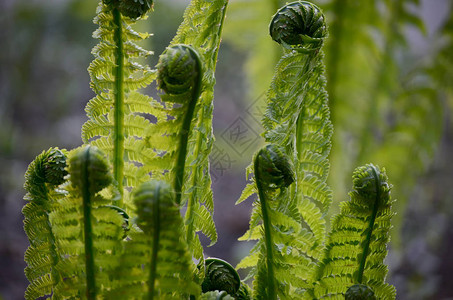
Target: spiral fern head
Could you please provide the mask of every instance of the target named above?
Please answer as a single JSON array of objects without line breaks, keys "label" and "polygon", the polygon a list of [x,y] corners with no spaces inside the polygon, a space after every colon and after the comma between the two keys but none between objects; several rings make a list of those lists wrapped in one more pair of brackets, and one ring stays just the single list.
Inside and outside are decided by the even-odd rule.
[{"label": "spiral fern head", "polygon": [[112,7],[116,7],[121,13],[123,15],[132,19],[137,19],[144,16],[153,6],[153,0],[103,0],[104,4]]},{"label": "spiral fern head", "polygon": [[273,144],[268,144],[257,152],[255,159],[255,172],[256,180],[260,180],[263,185],[267,188],[275,189],[288,187],[294,180],[294,169],[287,155],[277,146]]},{"label": "spiral fern head", "polygon": [[378,204],[380,207],[389,205],[390,198],[390,194],[391,186],[388,182],[388,178],[385,172],[385,169],[380,170],[379,166],[375,166],[372,164],[368,164],[357,168],[356,169],[353,174],[353,189],[352,193],[355,193],[358,197],[358,198],[362,199],[363,203],[370,206],[375,204],[376,198],[379,202]]},{"label": "spiral fern head", "polygon": [[345,294],[345,300],[376,300],[376,297],[372,289],[366,285],[361,284],[357,284],[348,288],[348,289]]},{"label": "spiral fern head", "polygon": [[161,55],[157,66],[158,72],[157,81],[159,88],[169,95],[176,95],[183,94],[191,90],[194,85],[195,81],[199,75],[200,69],[200,59],[196,51],[191,47],[183,44],[179,44],[168,48]]},{"label": "spiral fern head", "polygon": [[66,161],[66,156],[65,152],[57,148],[49,149],[48,155],[45,161],[44,166],[44,171],[45,181],[53,185],[59,185],[64,182],[64,178],[68,173],[66,169],[67,166]]},{"label": "spiral fern head", "polygon": [[75,149],[71,155],[69,161],[69,172],[71,181],[73,186],[78,189],[83,189],[88,183],[89,192],[93,195],[101,190],[111,184],[113,179],[110,170],[106,157],[102,151],[96,147],[88,145],[82,148]]},{"label": "spiral fern head", "polygon": [[[151,222],[156,218],[156,205],[162,208],[176,206],[174,199],[174,194],[172,189],[170,185],[166,182],[153,180],[153,181],[146,182],[141,185],[134,191],[133,196],[134,202],[136,206],[137,216],[137,224],[143,229],[148,229],[149,226],[152,226]],[[160,211],[164,211],[163,209]]]},{"label": "spiral fern head", "polygon": [[223,260],[215,258],[209,258],[205,260],[206,271],[205,272],[205,277],[202,283],[202,291],[205,293],[209,291],[224,291],[233,296],[239,290],[241,283],[240,278],[238,274],[234,268],[227,262]]},{"label": "spiral fern head", "polygon": [[295,1],[297,2],[288,3],[277,11],[270,24],[270,34],[272,39],[286,48],[293,49],[299,49],[307,51],[319,49],[322,44],[324,39],[327,35],[327,27],[324,15],[318,7],[310,2],[302,1]]}]

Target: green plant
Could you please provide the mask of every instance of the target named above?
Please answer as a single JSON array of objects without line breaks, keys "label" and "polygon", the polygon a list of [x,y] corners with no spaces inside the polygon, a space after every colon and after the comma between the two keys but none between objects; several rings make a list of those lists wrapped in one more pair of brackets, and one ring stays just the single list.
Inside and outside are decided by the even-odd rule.
[{"label": "green plant", "polygon": [[[272,38],[284,47],[284,54],[278,64],[268,95],[267,111],[263,118],[264,136],[268,144],[255,155],[253,167],[254,181],[247,186],[238,202],[242,202],[256,192],[258,197],[245,238],[258,240],[250,255],[240,263],[239,268],[251,267],[248,278],[254,278],[252,291],[228,262],[205,257],[197,232],[203,233],[215,243],[217,236],[212,216],[213,206],[208,156],[212,146],[212,106],[215,68],[227,1],[192,0],[184,15],[184,20],[171,44],[163,53],[155,70],[133,60],[152,54],[136,43],[149,35],[131,29],[137,19],[146,19],[146,13],[151,7],[150,1],[134,0],[102,0],[99,5],[95,21],[99,26],[94,35],[101,40],[93,49],[94,60],[90,66],[91,86],[97,95],[85,107],[89,119],[82,128],[83,146],[70,151],[53,148],[40,154],[30,165],[26,175],[27,204],[23,210],[25,227],[30,243],[25,258],[28,265],[25,271],[30,284],[25,294],[27,299],[49,296],[66,299],[190,299],[279,299],[357,298],[369,293],[383,299],[395,298],[394,288],[384,283],[387,270],[384,264],[391,215],[390,185],[384,172],[371,164],[358,168],[354,174],[351,201],[343,203],[341,213],[334,219],[331,232],[327,233],[325,218],[331,202],[331,191],[327,184],[332,128],[325,84],[322,47],[327,33],[325,17],[317,6],[305,1],[290,2],[275,14],[270,27]],[[137,92],[155,80],[163,92],[159,101]]]},{"label": "green plant", "polygon": [[[335,128],[332,139],[333,150],[330,155],[332,166],[328,182],[335,192],[333,200],[337,204],[346,197],[350,182],[349,175],[356,166],[372,161],[380,165],[385,165],[395,185],[395,197],[399,199],[395,206],[396,214],[392,234],[394,238],[393,249],[398,247],[407,204],[418,178],[426,172],[440,140],[445,112],[449,109],[445,104],[445,90],[450,85],[445,83],[445,78],[451,78],[444,66],[451,65],[441,53],[447,53],[453,44],[451,38],[451,25],[447,22],[440,24],[435,39],[428,34],[430,28],[422,14],[423,2],[415,0],[387,0],[365,1],[329,0],[312,2],[319,5],[329,17],[329,36],[324,47],[329,108]],[[267,86],[272,79],[274,67],[280,58],[281,50],[269,40],[262,28],[268,24],[261,16],[271,14],[287,2],[280,0],[259,1],[239,0],[230,4],[224,37],[226,41],[247,53],[245,73],[250,84],[246,99],[253,101],[263,93],[263,86]],[[410,39],[413,34],[428,40],[430,51],[420,51],[419,46]],[[331,213],[337,212],[336,204]]]}]

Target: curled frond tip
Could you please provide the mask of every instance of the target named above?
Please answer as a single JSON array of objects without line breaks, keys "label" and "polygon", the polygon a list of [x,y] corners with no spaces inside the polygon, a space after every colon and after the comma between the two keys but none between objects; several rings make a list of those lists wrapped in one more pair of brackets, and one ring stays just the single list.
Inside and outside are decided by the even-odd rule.
[{"label": "curled frond tip", "polygon": [[360,284],[356,284],[350,287],[349,287],[345,294],[345,300],[376,300],[375,294],[374,293],[372,289],[366,285]]},{"label": "curled frond tip", "polygon": [[315,5],[306,1],[298,1],[289,3],[279,9],[275,15],[274,15],[270,24],[270,34],[273,40],[277,42],[286,48],[307,51],[316,50],[320,48],[324,39],[327,34],[327,28],[325,18],[320,9]]},{"label": "curled frond tip", "polygon": [[113,7],[115,7],[119,10],[121,14],[132,19],[137,19],[144,16],[153,6],[153,0],[103,0],[103,4]]},{"label": "curled frond tip", "polygon": [[195,82],[198,78],[201,66],[200,67],[201,62],[198,54],[193,48],[187,45],[178,44],[167,48],[161,55],[157,66],[158,72],[157,80],[159,88],[163,90],[166,93],[172,95],[177,95],[186,93],[194,86]]},{"label": "curled frond tip", "polygon": [[279,147],[273,144],[269,144],[259,150],[255,158],[255,172],[256,180],[260,180],[264,187],[273,189],[287,187],[294,181],[294,172],[293,167],[287,155],[285,155]]}]

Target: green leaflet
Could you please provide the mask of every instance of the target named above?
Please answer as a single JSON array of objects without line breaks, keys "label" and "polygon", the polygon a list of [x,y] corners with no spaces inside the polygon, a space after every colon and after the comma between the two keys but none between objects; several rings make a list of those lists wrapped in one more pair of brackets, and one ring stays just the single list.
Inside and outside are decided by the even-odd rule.
[{"label": "green leaflet", "polygon": [[49,214],[54,208],[58,206],[58,199],[63,197],[62,192],[57,189],[57,185],[64,183],[64,177],[67,173],[65,169],[66,165],[66,151],[55,148],[51,148],[37,156],[34,161],[30,164],[24,178],[26,178],[24,187],[27,192],[24,198],[28,202],[22,210],[24,217],[24,230],[28,237],[30,244],[25,253],[25,262],[28,264],[25,270],[25,274],[30,283],[25,292],[25,299],[35,299],[43,296],[52,294],[53,287],[60,279],[57,272],[55,271],[55,267],[59,261],[55,243],[55,237],[49,219]]},{"label": "green leaflet", "polygon": [[326,254],[318,269],[318,279],[311,292],[314,299],[320,299],[328,296],[333,299],[343,299],[346,290],[354,284],[364,284],[370,287],[378,299],[395,299],[395,288],[384,282],[387,272],[387,267],[383,262],[387,254],[386,245],[389,241],[390,220],[394,214],[391,210],[391,206],[394,201],[390,198],[390,185],[385,171],[370,164],[356,169],[353,175],[353,189],[350,193],[350,201],[341,203],[341,211],[339,215],[335,216],[332,222],[332,228],[326,248]]},{"label": "green leaflet", "polygon": [[193,281],[192,275],[196,267],[193,263],[186,243],[183,238],[183,224],[178,205],[176,204],[171,186],[163,181],[151,181],[143,184],[133,192],[133,199],[137,209],[137,227],[133,228],[130,236],[130,240],[125,243],[123,253],[120,259],[120,264],[116,270],[114,277],[115,287],[107,296],[112,299],[180,299],[187,298],[191,295],[200,295],[201,287]]}]

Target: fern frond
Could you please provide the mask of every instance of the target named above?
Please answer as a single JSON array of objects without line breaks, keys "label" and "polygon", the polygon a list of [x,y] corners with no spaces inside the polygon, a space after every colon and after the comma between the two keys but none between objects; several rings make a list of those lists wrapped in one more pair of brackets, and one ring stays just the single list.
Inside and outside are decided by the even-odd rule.
[{"label": "fern frond", "polygon": [[[125,193],[122,186],[137,182],[137,178],[131,178],[131,172],[126,172],[129,167],[124,161],[125,148],[133,152],[139,149],[131,145],[146,138],[152,124],[143,115],[154,117],[152,108],[161,106],[156,101],[149,97],[140,94],[137,90],[145,87],[151,83],[156,77],[155,71],[134,61],[135,59],[145,57],[152,54],[135,43],[146,38],[150,34],[137,33],[132,27],[139,12],[142,19],[146,18],[143,14],[150,9],[150,2],[131,3],[126,10],[123,1],[117,2],[101,1],[94,22],[100,26],[92,36],[99,39],[99,44],[93,48],[92,53],[95,58],[88,69],[91,77],[90,85],[97,95],[87,104],[86,111],[89,119],[82,128],[82,138],[85,144],[102,145],[113,166],[113,174],[121,194]],[[148,172],[141,172],[139,183],[150,179]],[[138,153],[132,154],[138,161],[138,169],[145,164]],[[150,147],[142,141],[141,149]],[[132,14],[129,8],[137,6],[137,11],[134,7]],[[158,112],[158,117],[162,118],[162,113]],[[122,198],[119,205],[123,207]]]},{"label": "fern frond", "polygon": [[25,294],[26,299],[35,299],[52,293],[52,286],[60,280],[55,270],[58,260],[54,233],[49,218],[49,214],[56,209],[58,205],[57,201],[63,196],[62,192],[57,189],[57,186],[63,183],[66,175],[66,151],[55,148],[51,148],[37,156],[34,161],[30,164],[25,175],[25,183],[24,187],[27,192],[24,198],[28,202],[22,210],[24,217],[24,229],[31,244],[26,251],[24,259],[27,264],[25,271],[25,275],[30,282]]},{"label": "fern frond", "polygon": [[112,200],[107,199],[102,196],[104,189],[110,185],[112,178],[110,174],[109,167],[102,153],[96,147],[89,146],[73,150],[70,154],[69,167],[70,183],[64,186],[68,196],[59,200],[59,207],[52,212],[49,217],[55,237],[55,242],[59,260],[56,269],[61,279],[55,286],[54,292],[55,296],[67,299],[72,298],[80,298],[95,299],[97,295],[101,295],[110,288],[109,275],[116,268],[117,262],[115,255],[120,247],[120,242],[124,234],[124,218],[118,211],[108,206],[112,204]]},{"label": "fern frond", "polygon": [[115,281],[115,287],[109,294],[110,298],[144,299],[145,294],[147,299],[181,299],[190,295],[200,295],[201,289],[199,285],[194,283],[192,277],[195,268],[183,237],[183,225],[179,210],[179,205],[175,202],[173,193],[170,186],[166,183],[161,181],[153,181],[145,183],[135,190],[133,196],[137,208],[136,212],[138,216],[137,223],[140,228],[134,228],[129,240],[124,244],[124,251],[114,277]]},{"label": "fern frond", "polygon": [[327,297],[336,298],[343,297],[348,288],[356,284],[363,284],[370,287],[378,299],[395,299],[395,289],[384,282],[388,270],[383,262],[387,254],[386,245],[389,241],[390,220],[394,214],[391,209],[393,201],[390,197],[390,185],[384,171],[370,164],[356,169],[353,175],[353,190],[350,194],[350,201],[341,203],[341,213],[334,217],[332,223],[332,228],[326,248],[326,254],[318,269],[318,280],[315,284],[312,293],[313,299],[322,299]]},{"label": "fern frond", "polygon": [[[300,297],[296,289],[302,290],[308,287],[314,278],[314,268],[322,258],[326,229],[325,217],[331,202],[331,191],[326,182],[329,169],[328,157],[330,150],[330,141],[332,130],[325,86],[322,46],[326,33],[326,27],[324,17],[319,8],[305,1],[297,1],[288,4],[280,9],[273,18],[270,28],[272,38],[285,48],[285,53],[276,68],[276,72],[267,96],[267,108],[262,122],[265,129],[264,136],[267,141],[281,147],[290,158],[295,172],[294,185],[284,194],[278,195],[268,208],[272,221],[276,245],[289,245],[281,248],[274,254],[275,263],[282,271],[276,276],[280,282],[277,287],[279,297]],[[264,275],[266,271],[262,263],[258,262],[258,266],[254,273],[256,277],[255,291],[261,298],[271,297],[257,286],[266,286]],[[243,237],[260,237],[256,231],[251,230]],[[243,193],[241,200],[252,194],[249,186]],[[260,219],[254,211],[250,228]],[[264,259],[269,254],[258,249]],[[263,209],[261,199],[258,208]],[[293,271],[284,273],[284,269]]]},{"label": "fern frond", "polygon": [[244,239],[258,240],[250,255],[241,261],[237,268],[253,267],[248,277],[254,276],[254,299],[286,299],[297,298],[296,288],[308,288],[317,258],[313,240],[302,227],[301,215],[295,202],[289,196],[292,187],[290,185],[294,179],[290,162],[276,145],[269,145],[259,151],[255,158],[255,182],[259,197],[255,204],[250,223],[250,230],[244,235]]},{"label": "fern frond", "polygon": [[[193,0],[187,8],[184,14],[183,21],[170,45],[181,44],[190,45],[197,50],[204,64],[204,73],[201,88],[201,92],[194,111],[193,125],[188,138],[188,153],[185,158],[186,172],[183,179],[188,184],[182,185],[182,204],[186,204],[187,208],[185,219],[185,224],[191,224],[188,219],[196,219],[199,214],[208,217],[210,226],[205,228],[198,226],[203,222],[196,222],[196,226],[186,229],[187,239],[190,249],[201,254],[200,243],[195,232],[200,231],[211,239],[211,245],[217,241],[217,234],[212,220],[213,204],[209,166],[209,155],[212,149],[214,139],[212,129],[213,102],[215,79],[214,73],[216,66],[224,20],[228,1],[224,0],[207,1],[203,0]],[[209,211],[209,217],[200,210]]]}]

